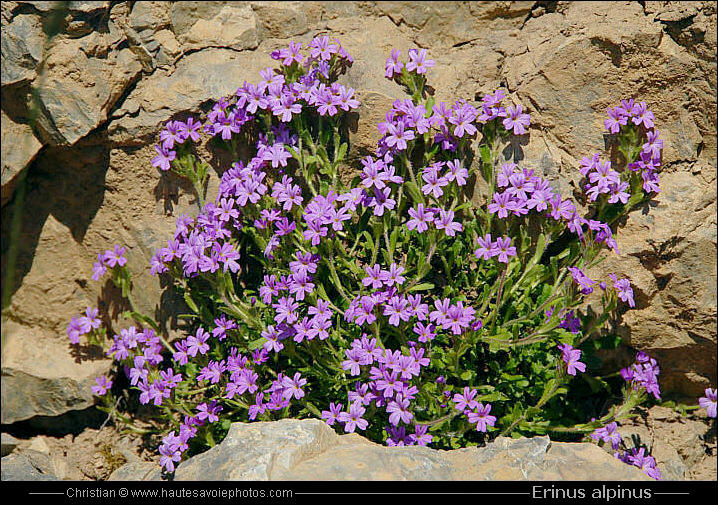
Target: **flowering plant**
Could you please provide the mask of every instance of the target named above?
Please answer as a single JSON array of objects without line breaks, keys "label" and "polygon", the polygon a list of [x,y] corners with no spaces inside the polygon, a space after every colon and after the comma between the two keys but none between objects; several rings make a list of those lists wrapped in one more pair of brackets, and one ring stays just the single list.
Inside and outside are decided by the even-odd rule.
[{"label": "flowering plant", "polygon": [[[342,432],[359,432],[378,443],[456,448],[482,443],[498,435],[567,434],[601,434],[651,394],[659,399],[658,366],[643,353],[626,373],[623,402],[585,424],[585,403],[607,383],[586,373],[595,349],[613,340],[595,338],[619,303],[636,305],[628,278],[591,279],[587,272],[600,261],[606,249],[619,254],[614,234],[617,220],[658,192],[662,142],[645,103],[628,100],[610,110],[606,128],[615,148],[612,161],[594,153],[580,161],[585,193],[577,203],[557,192],[543,176],[502,159],[503,149],[513,136],[527,135],[531,117],[501,89],[485,95],[478,107],[464,100],[436,103],[427,86],[426,71],[435,65],[424,50],[410,50],[406,62],[395,49],[386,63],[385,76],[403,86],[412,98],[395,101],[378,128],[381,136],[374,155],[361,158],[359,173],[349,171],[351,135],[346,120],[360,105],[353,91],[336,80],[354,61],[337,40],[321,35],[304,47],[297,42],[271,54],[280,66],[263,70],[258,84],[244,83],[232,98],[219,100],[202,120],[169,121],[151,164],[189,179],[197,192],[199,213],[178,216],[175,234],[152,256],[151,273],[169,278],[187,304],[187,337],[170,343],[157,322],[134,309],[124,250],[118,247],[98,256],[93,280],[109,273],[133,308],[125,314],[139,323],[106,340],[92,309],[71,323],[68,333],[75,344],[84,333],[108,347],[142,404],[154,404],[165,435],[160,447],[162,467],[170,473],[185,454],[200,451],[222,439],[232,420],[269,420],[287,417],[318,417]],[[234,162],[223,170],[217,196],[205,202],[209,166],[195,149],[202,133],[230,153]],[[93,391],[108,398],[113,382],[103,376]],[[586,297],[593,294],[600,307],[584,310]],[[114,402],[108,399],[106,407],[122,419]]]}]

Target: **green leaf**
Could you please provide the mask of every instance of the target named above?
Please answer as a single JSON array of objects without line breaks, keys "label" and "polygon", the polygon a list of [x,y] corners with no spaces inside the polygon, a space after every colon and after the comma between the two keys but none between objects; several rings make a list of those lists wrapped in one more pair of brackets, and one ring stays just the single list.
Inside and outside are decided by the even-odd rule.
[{"label": "green leaf", "polygon": [[412,199],[416,203],[423,203],[424,199],[417,185],[412,181],[406,181],[404,185]]},{"label": "green leaf", "polygon": [[481,145],[479,148],[480,157],[485,164],[490,164],[491,160],[491,156],[490,149],[488,145]]},{"label": "green leaf", "polygon": [[299,160],[300,158],[299,154],[298,153],[296,149],[290,146],[285,144],[284,146],[287,150],[295,159]]},{"label": "green leaf", "polygon": [[398,227],[395,227],[390,236],[389,253],[389,257],[393,257],[395,249],[396,249],[396,243],[400,232],[401,232],[402,228],[397,226]]},{"label": "green leaf", "polygon": [[128,319],[133,319],[138,322],[145,323],[158,333],[162,332],[159,327],[155,321],[149,317],[143,314],[133,311],[123,311],[122,316]]},{"label": "green leaf", "polygon": [[257,339],[250,342],[249,345],[250,350],[253,350],[261,348],[266,340],[264,337]]},{"label": "green leaf", "polygon": [[412,286],[408,291],[408,292],[419,291],[428,291],[434,289],[435,285],[433,283],[425,282],[426,283],[422,283]]},{"label": "green leaf", "polygon": [[435,103],[435,100],[433,96],[429,96],[429,97],[426,102],[426,108],[427,112],[425,117],[429,117],[433,114],[432,109]]},{"label": "green leaf", "polygon": [[197,314],[201,313],[200,312],[200,311],[196,304],[190,295],[189,291],[188,290],[184,292],[184,297],[185,301],[191,310]]},{"label": "green leaf", "polygon": [[335,164],[343,160],[347,152],[348,147],[348,143],[342,143],[339,148],[337,158],[335,161]]}]

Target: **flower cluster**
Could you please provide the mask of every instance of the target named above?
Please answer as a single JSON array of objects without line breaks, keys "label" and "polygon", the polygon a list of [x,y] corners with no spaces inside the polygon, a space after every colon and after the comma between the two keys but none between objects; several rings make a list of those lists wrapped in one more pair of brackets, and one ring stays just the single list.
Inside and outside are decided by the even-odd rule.
[{"label": "flower cluster", "polygon": [[484,237],[478,238],[477,243],[479,247],[473,252],[477,259],[487,260],[494,256],[498,256],[497,261],[504,263],[508,263],[510,257],[516,256],[516,248],[511,245],[512,237],[499,237],[496,241],[492,241],[491,234],[486,234]]},{"label": "flower cluster", "polygon": [[100,327],[102,323],[98,316],[99,316],[99,312],[97,308],[87,307],[85,315],[79,316],[73,316],[67,328],[67,334],[71,343],[74,344],[78,344],[80,336],[90,333],[91,331]]},{"label": "flower cluster", "polygon": [[[633,99],[621,100],[622,105],[607,109],[608,118],[604,122],[607,130],[613,134],[620,134],[626,131],[628,135],[646,140],[642,144],[640,150],[632,148],[626,153],[624,149],[624,155],[628,161],[628,168],[634,172],[640,172],[643,188],[648,193],[659,193],[659,178],[657,171],[661,162],[661,153],[663,146],[663,140],[659,138],[660,131],[655,128],[653,111],[649,110],[645,102],[634,103]],[[636,160],[636,154],[640,159]],[[609,191],[613,193],[613,188]]]},{"label": "flower cluster", "polygon": [[465,386],[463,393],[456,393],[451,400],[455,403],[454,408],[458,411],[462,412],[468,419],[469,423],[476,424],[476,430],[482,432],[486,432],[488,427],[494,427],[497,417],[490,415],[492,406],[488,403],[485,405],[475,400],[478,391]]},{"label": "flower cluster", "polygon": [[[581,325],[579,306],[596,285],[609,292],[605,282],[585,275],[603,248],[618,251],[609,216],[582,217],[577,206],[532,170],[501,159],[501,144],[527,132],[532,120],[521,105],[510,103],[504,90],[491,91],[476,106],[465,100],[435,103],[426,86],[427,71],[435,65],[425,50],[412,49],[405,63],[395,49],[387,61],[384,74],[405,87],[412,98],[395,101],[377,128],[381,136],[373,156],[363,156],[357,175],[350,180],[338,168],[348,160],[349,136],[346,114],[360,107],[353,91],[336,80],[354,61],[337,40],[319,35],[305,47],[295,41],[270,55],[280,66],[261,70],[259,83],[244,82],[232,97],[219,99],[202,120],[169,121],[161,133],[152,166],[190,178],[197,190],[199,213],[178,215],[174,235],[151,256],[150,273],[168,280],[186,301],[184,336],[171,341],[154,320],[133,310],[127,314],[143,326],[124,328],[110,339],[107,353],[117,361],[143,404],[153,404],[169,427],[159,449],[163,468],[170,473],[185,455],[210,446],[227,431],[228,422],[314,416],[345,432],[357,432],[390,446],[431,444],[445,449],[484,441],[495,432],[545,433],[545,425],[561,415],[543,416],[545,402],[569,391],[563,386],[585,368],[580,346],[592,333]],[[193,146],[203,137],[232,154],[232,162],[222,170],[217,195],[205,202],[207,166]],[[130,284],[123,247],[101,254],[95,270],[113,268],[113,279],[131,303]],[[657,394],[655,363],[638,362],[629,379]],[[634,306],[630,281],[613,277],[613,290],[622,301]],[[472,191],[477,177],[484,177],[490,191],[488,201],[477,206]],[[75,318],[67,331],[74,344],[87,321]],[[111,385],[109,378],[99,378],[95,393],[106,397]],[[606,312],[617,296],[602,299]]]},{"label": "flower cluster", "polygon": [[639,351],[636,356],[635,362],[629,367],[621,369],[620,373],[624,380],[635,389],[643,388],[648,393],[652,394],[656,399],[660,400],[660,388],[658,382],[658,376],[660,372],[660,368],[655,360],[642,351]]},{"label": "flower cluster", "polygon": [[607,223],[581,217],[574,203],[568,198],[564,199],[561,195],[553,190],[547,180],[535,174],[533,170],[524,168],[520,171],[515,163],[504,163],[500,171],[496,176],[496,185],[500,188],[506,188],[502,191],[493,193],[491,202],[488,206],[488,212],[496,215],[501,219],[505,219],[511,216],[525,216],[531,212],[541,213],[565,224],[569,231],[584,239],[584,231],[590,232],[595,243],[603,243],[610,249],[618,253],[617,245],[610,227]]},{"label": "flower cluster", "polygon": [[622,441],[622,437],[618,430],[618,424],[614,421],[604,426],[597,429],[590,435],[592,439],[598,442],[610,443],[613,449],[616,450],[620,447]]},{"label": "flower cluster", "polygon": [[126,252],[126,248],[116,244],[113,249],[107,250],[103,253],[98,253],[98,260],[94,263],[92,279],[97,281],[108,272],[108,268],[112,269],[116,267],[123,267],[127,262],[127,258],[124,256]]},{"label": "flower cluster", "polygon": [[647,454],[644,447],[636,448],[634,447],[631,451],[619,452],[614,453],[616,458],[630,465],[638,467],[648,476],[656,480],[662,480],[662,475],[660,469],[658,468],[654,457]]}]

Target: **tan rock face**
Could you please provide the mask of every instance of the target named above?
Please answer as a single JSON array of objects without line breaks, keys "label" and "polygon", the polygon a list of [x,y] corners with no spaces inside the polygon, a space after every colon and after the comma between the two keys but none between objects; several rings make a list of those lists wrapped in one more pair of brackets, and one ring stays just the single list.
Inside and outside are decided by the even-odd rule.
[{"label": "tan rock face", "polygon": [[[225,439],[219,445],[178,465],[174,480],[367,480],[491,480],[650,480],[637,468],[626,465],[595,445],[552,442],[546,437],[516,440],[502,437],[482,448],[472,448],[444,451],[421,447],[389,447],[377,445],[355,434],[339,435],[323,422],[315,419],[298,420],[287,419],[274,422],[234,423]],[[147,463],[131,463],[117,470],[109,480],[160,480],[159,468],[152,470]]]},{"label": "tan rock face", "polygon": [[[629,345],[655,355],[662,365],[661,383],[664,392],[692,400],[716,379],[716,10],[712,2],[581,3],[490,2],[418,4],[410,2],[321,2],[276,4],[265,2],[166,2],[72,3],[71,19],[90,19],[91,34],[57,37],[43,58],[37,29],[48,8],[39,2],[29,15],[29,7],[9,2],[3,4],[3,58],[12,57],[12,66],[3,62],[3,284],[11,236],[6,225],[16,212],[24,215],[17,242],[19,251],[10,304],[3,316],[47,341],[64,342],[68,318],[90,305],[97,305],[105,287],[89,279],[96,255],[116,243],[126,245],[139,303],[144,311],[164,310],[157,280],[149,275],[149,259],[154,248],[164,245],[180,212],[196,212],[192,189],[151,168],[152,144],[168,119],[182,119],[218,97],[232,94],[244,80],[257,82],[260,69],[274,65],[268,53],[295,39],[305,44],[319,32],[338,37],[356,61],[341,82],[356,89],[362,105],[351,131],[352,159],[371,153],[378,134],[376,126],[394,99],[405,97],[400,87],[384,78],[384,62],[390,50],[425,46],[437,64],[428,75],[438,101],[474,100],[501,85],[531,113],[532,121],[528,142],[506,151],[506,155],[543,174],[566,196],[578,188],[578,159],[604,149],[603,124],[606,109],[626,96],[645,100],[654,113],[665,144],[660,193],[651,204],[634,211],[618,233],[621,257],[611,257],[593,273],[595,279],[612,272],[632,278],[638,307],[621,315],[613,328]],[[50,145],[37,154],[29,129],[24,126],[21,86],[36,86],[45,108],[37,129]],[[28,162],[27,196],[21,209],[16,204],[11,181]],[[30,138],[30,151],[13,150],[6,170],[6,138]],[[106,29],[93,20],[108,16]],[[37,74],[46,72],[42,87]]]},{"label": "tan rock face", "polygon": [[16,123],[3,110],[1,118],[2,122],[1,132],[2,166],[2,200],[3,204],[9,199],[14,189],[18,175],[36,155],[42,146],[41,142],[37,140],[30,126],[26,124]]}]

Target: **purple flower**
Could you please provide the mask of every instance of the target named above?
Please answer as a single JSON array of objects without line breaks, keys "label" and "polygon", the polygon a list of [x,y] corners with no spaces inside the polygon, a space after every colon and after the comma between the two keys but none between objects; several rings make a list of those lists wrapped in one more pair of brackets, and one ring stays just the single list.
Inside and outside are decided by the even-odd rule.
[{"label": "purple flower", "polygon": [[622,439],[621,435],[617,430],[617,424],[615,421],[610,423],[604,427],[599,428],[594,431],[591,436],[596,441],[610,442],[614,450],[618,449],[621,443]]},{"label": "purple flower", "polygon": [[95,379],[96,383],[97,384],[90,387],[94,395],[101,396],[105,395],[112,386],[113,382],[107,376],[102,376]]},{"label": "purple flower", "polygon": [[410,403],[408,399],[403,398],[398,394],[395,400],[390,401],[386,409],[387,413],[389,413],[389,422],[395,426],[397,426],[400,421],[408,425],[413,417],[413,415],[408,409]]},{"label": "purple flower", "polygon": [[93,268],[93,272],[92,279],[97,282],[107,271],[107,267],[105,264],[104,256],[102,253],[98,253],[98,261],[94,263]]},{"label": "purple flower", "polygon": [[643,124],[645,128],[653,128],[654,124],[653,120],[655,119],[653,112],[647,109],[646,103],[642,101],[634,107],[635,116],[631,118],[632,122],[637,125]]},{"label": "purple flower", "polygon": [[522,106],[520,105],[515,106],[517,107],[509,106],[506,110],[507,117],[503,121],[504,126],[508,131],[513,130],[514,135],[521,135],[526,133],[526,129],[530,124],[530,115],[522,112]]},{"label": "purple flower", "polygon": [[471,123],[476,119],[477,113],[476,109],[465,103],[464,103],[459,107],[455,105],[453,115],[448,119],[449,123],[454,124],[455,126],[453,133],[458,139],[465,135],[469,136],[473,135],[477,132],[477,128]]},{"label": "purple flower", "polygon": [[205,403],[200,404],[197,408],[198,412],[196,418],[201,421],[208,420],[211,424],[219,420],[219,418],[217,414],[223,410],[222,406],[218,404],[216,400],[212,400],[209,404]]},{"label": "purple flower", "polygon": [[348,412],[341,412],[336,419],[341,422],[345,423],[344,428],[345,432],[352,433],[357,429],[365,430],[368,425],[368,421],[362,418],[362,416],[367,410],[357,402],[356,403],[351,404]]},{"label": "purple flower", "polygon": [[124,256],[126,249],[125,247],[120,247],[119,245],[115,245],[113,250],[109,250],[105,251],[103,258],[106,265],[111,268],[114,268],[116,265],[123,266],[127,263],[127,259]]},{"label": "purple flower", "polygon": [[511,201],[511,197],[506,191],[501,193],[494,193],[492,201],[488,206],[488,210],[490,214],[498,213],[498,218],[504,218],[508,217],[509,203]]},{"label": "purple flower", "polygon": [[611,133],[618,133],[620,130],[620,126],[623,126],[627,124],[627,117],[622,113],[622,109],[618,107],[613,108],[615,109],[607,108],[607,112],[609,119],[604,120],[604,124],[607,130]]},{"label": "purple flower", "polygon": [[581,351],[572,347],[568,344],[559,344],[558,346],[562,353],[562,357],[567,366],[567,373],[574,376],[576,375],[576,371],[585,372],[586,368],[585,364],[578,361],[581,356]]},{"label": "purple flower", "polygon": [[633,291],[630,282],[629,278],[624,278],[619,280],[615,274],[609,274],[609,276],[614,282],[614,287],[617,291],[618,297],[623,301],[628,303],[631,308],[635,307],[635,303],[633,295]]},{"label": "purple flower", "polygon": [[641,447],[640,449],[633,448],[631,453],[626,453],[624,461],[641,469],[645,474],[654,479],[659,480],[662,478],[660,470],[657,468],[655,459],[651,456],[645,454],[645,448]]},{"label": "purple flower", "polygon": [[265,150],[263,155],[263,159],[267,161],[271,161],[272,167],[277,168],[278,166],[287,167],[287,161],[292,155],[284,148],[284,144],[277,143],[270,147]]},{"label": "purple flower", "polygon": [[101,325],[101,321],[98,317],[98,309],[96,308],[93,309],[89,307],[86,310],[86,315],[79,318],[78,322],[80,329],[83,334],[89,333],[92,329],[97,329]]},{"label": "purple flower", "polygon": [[79,344],[79,337],[84,334],[81,330],[78,317],[77,316],[73,316],[67,329],[67,333],[70,341],[73,344]]},{"label": "purple flower", "polygon": [[595,281],[591,279],[580,269],[576,267],[568,267],[573,279],[581,288],[583,294],[590,294],[593,290],[593,286],[595,285]]},{"label": "purple flower", "polygon": [[709,417],[716,418],[717,408],[717,391],[708,387],[705,391],[705,397],[699,398],[699,404],[706,412]]},{"label": "purple flower", "polygon": [[390,147],[394,147],[398,150],[403,150],[407,149],[407,141],[415,139],[414,131],[410,129],[405,129],[405,125],[402,121],[397,124],[390,124],[386,127],[389,134],[386,138],[386,144]]},{"label": "purple flower", "polygon": [[467,416],[470,423],[476,423],[476,430],[482,432],[487,432],[487,426],[494,426],[497,419],[495,416],[489,415],[492,405],[487,403],[485,407],[482,403],[478,403],[473,411],[470,411]]},{"label": "purple flower", "polygon": [[452,401],[455,403],[454,409],[461,411],[469,410],[473,409],[479,405],[477,401],[474,399],[478,393],[476,389],[471,389],[465,386],[463,394],[458,393],[454,394]]},{"label": "purple flower", "polygon": [[397,49],[392,49],[390,57],[386,60],[385,69],[385,77],[389,79],[393,78],[395,74],[400,74],[404,66],[404,64],[398,60],[401,54],[401,51]]},{"label": "purple flower", "polygon": [[406,65],[406,69],[410,72],[415,70],[417,74],[424,74],[429,68],[433,67],[435,63],[434,60],[427,59],[427,49],[421,49],[420,51],[416,49],[409,49],[409,61]]},{"label": "purple flower", "polygon": [[479,248],[474,251],[474,253],[477,259],[482,259],[487,260],[494,256],[498,254],[498,249],[497,251],[496,246],[492,241],[491,234],[487,234],[483,237],[479,237],[478,242]]},{"label": "purple flower", "polygon": [[499,262],[508,263],[510,257],[516,256],[516,248],[511,245],[512,237],[504,237],[496,239],[495,247],[497,258]]},{"label": "purple flower", "polygon": [[323,410],[321,414],[321,418],[330,426],[339,420],[343,407],[341,403],[336,404],[332,402],[330,405],[330,411]]},{"label": "purple flower", "polygon": [[187,345],[187,356],[195,357],[198,351],[202,355],[206,354],[209,349],[209,345],[205,342],[209,339],[210,334],[200,327],[197,331],[195,335],[191,335],[186,339]]},{"label": "purple flower", "polygon": [[170,170],[171,166],[171,162],[176,158],[176,152],[172,150],[167,149],[156,144],[155,149],[158,154],[150,161],[154,167],[159,167],[162,171],[166,171]]},{"label": "purple flower", "polygon": [[159,449],[161,466],[166,470],[164,471],[171,473],[175,471],[175,463],[181,462],[181,452],[179,451],[177,439],[173,431],[165,437]]},{"label": "purple flower", "polygon": [[432,435],[427,433],[428,429],[428,425],[415,424],[415,433],[409,435],[412,441],[417,445],[422,446],[426,446],[431,443],[433,439]]},{"label": "purple flower", "polygon": [[290,399],[293,397],[298,400],[305,396],[305,392],[301,389],[307,383],[307,379],[301,378],[301,375],[298,371],[293,378],[284,377],[282,381],[282,386],[284,387],[283,394],[284,399]]},{"label": "purple flower", "polygon": [[381,270],[380,265],[376,264],[372,267],[366,266],[364,269],[367,274],[362,280],[363,285],[375,289],[381,288],[383,284],[389,280],[389,274],[386,270]]}]

